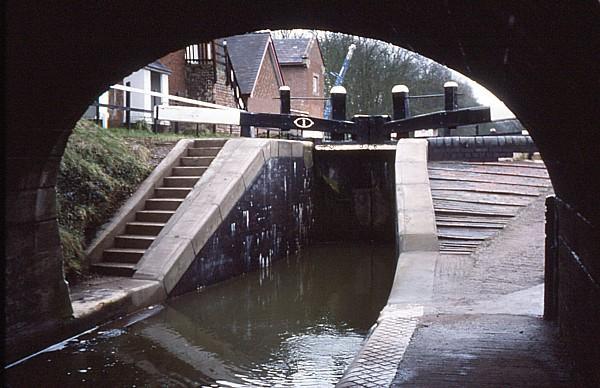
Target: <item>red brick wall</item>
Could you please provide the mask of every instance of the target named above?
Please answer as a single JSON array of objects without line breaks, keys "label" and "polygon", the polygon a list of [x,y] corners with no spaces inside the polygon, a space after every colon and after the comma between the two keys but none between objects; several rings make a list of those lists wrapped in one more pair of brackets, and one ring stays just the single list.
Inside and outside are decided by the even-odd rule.
[{"label": "red brick wall", "polygon": [[[200,64],[188,65],[185,61],[185,50],[183,49],[171,53],[159,59],[163,64],[171,69],[172,73],[169,78],[169,94],[182,96],[198,100],[231,107],[238,107],[234,97],[234,93],[230,85],[226,85],[226,76],[224,66],[218,65],[216,71],[216,79],[215,81],[214,67],[212,63],[208,64]],[[217,125],[216,130],[220,132],[239,132],[239,126],[232,127],[225,125]],[[178,123],[178,129],[195,129],[196,125],[187,123]],[[212,130],[213,125],[200,125],[205,130]],[[175,105],[182,104],[171,100],[170,104]]]},{"label": "red brick wall", "polygon": [[173,73],[169,76],[169,94],[182,96],[184,97],[188,95],[185,74],[185,50],[183,49],[171,53],[159,59],[159,61],[169,68]]},{"label": "red brick wall", "polygon": [[[226,71],[224,66],[220,65],[217,66],[216,81],[213,86],[213,101],[215,104],[238,108],[237,103],[235,100],[234,92],[231,85],[226,85]],[[239,126],[217,125],[216,127],[216,131],[221,132],[228,132],[239,133],[240,129]]]},{"label": "red brick wall", "polygon": [[[282,66],[282,69],[286,83],[290,88],[292,97],[324,97],[324,68],[322,58],[316,41],[313,41],[308,54],[309,63],[308,67],[300,65],[290,65]],[[324,100],[292,100],[290,108],[304,111],[308,111],[310,116],[323,117],[324,105]],[[317,95],[313,94],[312,85],[314,75],[319,76],[318,91]]]},{"label": "red brick wall", "polygon": [[248,100],[248,110],[252,112],[279,113],[280,109],[279,99],[273,99],[279,97],[279,87],[281,86],[278,80],[277,71],[277,65],[272,54],[271,50],[268,49],[259,72],[254,90],[254,92]]}]

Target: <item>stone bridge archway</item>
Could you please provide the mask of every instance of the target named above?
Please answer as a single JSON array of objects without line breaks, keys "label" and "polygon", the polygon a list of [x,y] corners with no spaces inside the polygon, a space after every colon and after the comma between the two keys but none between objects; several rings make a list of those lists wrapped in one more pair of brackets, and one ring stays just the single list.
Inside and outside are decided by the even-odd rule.
[{"label": "stone bridge archway", "polygon": [[[600,267],[598,243],[591,242],[600,228],[600,207],[596,202],[600,176],[597,134],[598,60],[600,7],[596,1],[555,2],[533,5],[523,2],[482,3],[465,0],[423,2],[409,0],[401,2],[372,3],[351,1],[329,2],[260,2],[178,1],[140,5],[135,2],[10,2],[7,8],[6,114],[6,246],[5,256],[6,298],[6,328],[10,333],[18,329],[23,337],[69,314],[68,293],[63,279],[56,216],[54,187],[60,160],[72,127],[95,96],[126,74],[171,51],[193,42],[266,28],[317,28],[376,38],[413,50],[459,71],[486,86],[505,102],[530,131],[546,162],[556,192],[563,204],[559,229],[562,240],[559,269],[561,300],[565,307],[559,312],[564,333],[576,343],[600,344],[600,337],[592,330],[600,321],[600,307],[597,301]],[[576,323],[585,313],[590,324]],[[600,359],[600,350],[591,351],[593,356]]]}]

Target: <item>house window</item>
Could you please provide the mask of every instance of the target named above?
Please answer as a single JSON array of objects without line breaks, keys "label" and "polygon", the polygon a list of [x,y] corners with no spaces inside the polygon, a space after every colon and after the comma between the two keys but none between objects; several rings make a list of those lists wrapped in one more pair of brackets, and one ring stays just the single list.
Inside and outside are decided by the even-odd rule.
[{"label": "house window", "polygon": [[213,57],[213,50],[212,43],[208,43],[194,44],[186,47],[185,54],[185,61],[190,64],[195,64],[204,63],[212,61]]},{"label": "house window", "polygon": [[[150,74],[151,76],[151,91],[156,92],[162,92],[161,87],[161,74],[157,72],[152,71]],[[152,101],[151,106],[159,105],[163,102],[162,101],[161,97],[156,96],[151,96]]]},{"label": "house window", "polygon": [[313,95],[318,96],[319,94],[319,76],[317,75],[313,75],[312,82],[312,91]]}]

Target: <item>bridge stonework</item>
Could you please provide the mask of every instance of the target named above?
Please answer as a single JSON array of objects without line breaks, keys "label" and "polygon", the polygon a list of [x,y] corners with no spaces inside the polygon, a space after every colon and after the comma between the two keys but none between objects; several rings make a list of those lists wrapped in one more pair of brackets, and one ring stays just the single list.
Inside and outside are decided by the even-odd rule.
[{"label": "bridge stonework", "polygon": [[[539,5],[520,2],[474,2],[466,0],[427,2],[409,0],[375,5],[357,2],[304,2],[295,4],[293,13],[286,2],[270,3],[267,11],[262,3],[231,4],[215,1],[194,2],[182,7],[170,4],[159,7],[139,7],[139,3],[124,1],[114,4],[58,1],[41,13],[39,1],[14,2],[7,7],[6,30],[6,188],[7,236],[5,262],[6,295],[9,307],[5,312],[8,332],[20,327],[41,328],[52,320],[62,319],[68,311],[69,300],[60,270],[62,263],[52,207],[55,178],[67,138],[90,102],[120,78],[148,63],[193,41],[202,41],[267,28],[325,28],[375,38],[414,50],[467,75],[493,91],[510,108],[529,131],[546,164],[558,198],[586,220],[590,235],[564,224],[558,227],[560,233],[574,235],[578,245],[574,252],[592,251],[593,243],[587,235],[597,240],[600,216],[597,194],[600,190],[600,156],[598,152],[597,121],[598,84],[593,78],[598,72],[597,48],[600,44],[600,8],[597,1],[555,2]],[[573,322],[580,319],[600,324],[600,319],[586,310],[565,308],[580,304],[579,293],[598,285],[597,271],[600,261],[597,254],[584,261],[572,255],[562,255],[564,265],[558,269],[563,288],[579,292],[564,293],[558,321]],[[569,330],[563,325],[563,336],[589,348],[600,348],[599,338],[588,330]],[[349,6],[355,18],[339,11]],[[591,385],[600,385],[600,380],[597,376]]]},{"label": "bridge stonework", "polygon": [[554,280],[554,290],[549,292],[553,295],[556,301],[556,311],[561,333],[566,340],[577,363],[585,366],[585,370],[589,371],[592,381],[600,381],[600,348],[596,346],[589,346],[590,343],[600,343],[600,333],[597,326],[600,321],[600,265],[596,259],[600,256],[600,241],[597,228],[592,225],[585,217],[560,199],[553,198],[552,202],[547,200],[547,206],[552,206],[554,232],[547,233],[546,239],[555,242],[547,245],[551,250],[546,252],[546,267],[556,267],[558,276]]}]

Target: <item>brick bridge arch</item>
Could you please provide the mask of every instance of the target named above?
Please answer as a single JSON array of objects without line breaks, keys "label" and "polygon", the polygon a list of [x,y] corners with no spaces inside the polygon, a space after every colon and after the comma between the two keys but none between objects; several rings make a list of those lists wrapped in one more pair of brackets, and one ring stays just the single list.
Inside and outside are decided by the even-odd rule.
[{"label": "brick bridge arch", "polygon": [[[524,2],[423,1],[407,0],[374,6],[372,2],[341,1],[337,2],[308,1],[291,5],[285,2],[255,2],[187,1],[153,2],[138,7],[126,1],[112,2],[12,2],[7,7],[6,175],[6,330],[25,336],[69,314],[70,306],[63,276],[56,217],[54,185],[60,160],[71,129],[94,97],[128,73],[167,53],[190,43],[254,30],[302,27],[344,32],[383,40],[413,50],[455,69],[484,85],[500,97],[527,127],[544,157],[558,197],[566,204],[563,242],[579,255],[562,255],[560,270],[562,300],[571,307],[561,310],[561,322],[568,338],[600,343],[598,336],[587,329],[600,323],[600,306],[592,298],[597,295],[600,270],[599,248],[586,240],[596,235],[600,224],[600,207],[596,201],[600,178],[598,143],[598,60],[600,8],[597,1],[544,2],[534,5]],[[593,318],[590,326],[579,326],[575,323],[587,302],[592,309],[586,315]]]}]

